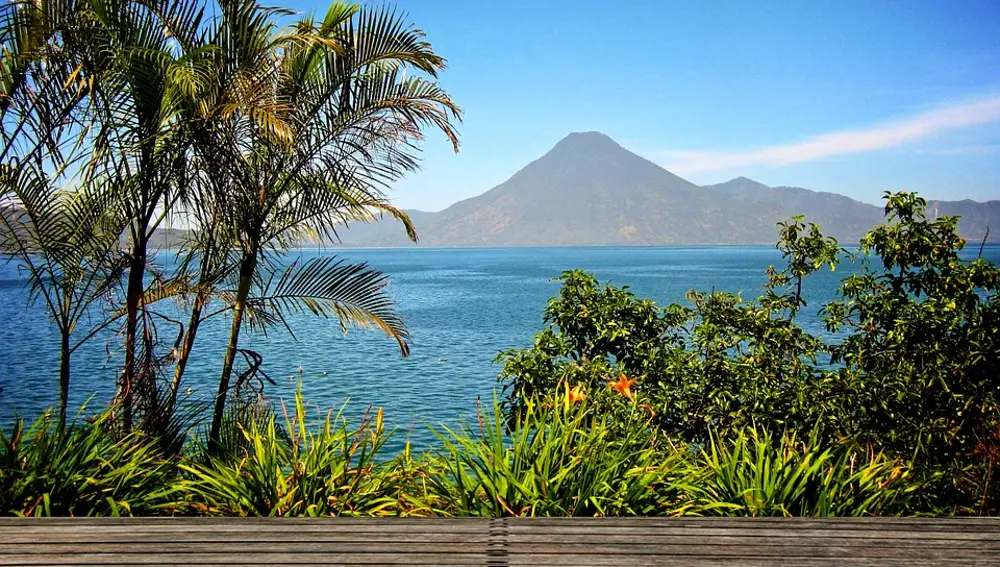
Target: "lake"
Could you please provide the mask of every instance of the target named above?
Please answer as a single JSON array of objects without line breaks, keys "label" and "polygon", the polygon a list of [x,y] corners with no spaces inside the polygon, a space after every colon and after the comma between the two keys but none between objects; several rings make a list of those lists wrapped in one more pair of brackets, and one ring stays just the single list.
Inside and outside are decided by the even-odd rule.
[{"label": "lake", "polygon": [[[488,407],[492,402],[499,366],[492,362],[500,350],[530,345],[534,334],[542,328],[542,312],[549,298],[558,292],[558,283],[551,280],[563,271],[576,268],[592,271],[599,279],[630,286],[639,295],[662,303],[685,302],[684,293],[692,288],[742,292],[749,298],[757,297],[769,264],[780,264],[780,254],[771,246],[719,246],[711,247],[598,247],[455,249],[418,248],[297,251],[288,258],[336,254],[348,260],[366,262],[391,276],[391,290],[412,334],[412,355],[402,359],[395,342],[374,331],[352,330],[343,336],[336,321],[302,315],[291,319],[297,341],[277,329],[268,336],[244,334],[240,345],[262,353],[265,371],[278,383],[265,391],[273,399],[292,397],[301,372],[305,399],[323,410],[338,407],[350,399],[347,413],[354,416],[369,406],[384,407],[387,421],[399,428],[393,448],[409,437],[419,447],[434,440],[424,424],[449,423],[474,415],[477,397]],[[0,266],[0,346],[0,418],[6,424],[14,414],[32,418],[57,402],[58,336],[40,304],[26,308],[24,280],[12,264]],[[93,396],[95,405],[106,404],[113,393],[120,357],[115,335],[107,332],[74,354],[71,411]],[[188,400],[206,400],[215,392],[229,325],[221,317],[203,324],[185,379]],[[822,303],[833,297],[839,280],[853,268],[847,265],[835,273],[822,272],[807,279],[805,295],[810,305],[802,311],[802,324],[816,333],[823,330],[816,314]],[[983,257],[1000,262],[1000,246],[986,246]],[[173,257],[164,251],[156,259],[169,267]],[[165,325],[160,332],[169,337],[177,331]]]}]

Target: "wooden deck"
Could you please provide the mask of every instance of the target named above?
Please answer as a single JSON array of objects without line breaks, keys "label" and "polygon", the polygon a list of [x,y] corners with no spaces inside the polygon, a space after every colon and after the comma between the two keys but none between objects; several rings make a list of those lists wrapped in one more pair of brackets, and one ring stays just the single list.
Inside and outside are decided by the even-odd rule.
[{"label": "wooden deck", "polygon": [[255,519],[169,518],[119,519],[26,519],[0,518],[0,565],[355,565],[582,566],[639,565],[690,566],[742,565],[753,566],[874,565],[921,567],[935,565],[1000,567],[1000,519],[662,519]]}]

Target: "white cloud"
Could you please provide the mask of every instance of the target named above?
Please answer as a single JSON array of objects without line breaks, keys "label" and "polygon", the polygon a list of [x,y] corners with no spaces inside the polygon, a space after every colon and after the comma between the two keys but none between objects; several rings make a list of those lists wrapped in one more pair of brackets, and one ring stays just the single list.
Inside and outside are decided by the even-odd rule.
[{"label": "white cloud", "polygon": [[828,133],[815,136],[798,142],[743,151],[722,152],[708,151],[672,151],[660,152],[667,162],[665,168],[680,174],[726,170],[756,166],[779,166],[814,161],[833,156],[860,153],[897,147],[943,132],[996,121],[1000,121],[1000,93],[987,98],[926,112],[904,119],[880,124],[869,128]]},{"label": "white cloud", "polygon": [[977,145],[949,147],[934,149],[921,150],[915,153],[933,155],[949,156],[956,155],[986,155],[1000,153],[1000,144],[985,144],[981,145]]}]

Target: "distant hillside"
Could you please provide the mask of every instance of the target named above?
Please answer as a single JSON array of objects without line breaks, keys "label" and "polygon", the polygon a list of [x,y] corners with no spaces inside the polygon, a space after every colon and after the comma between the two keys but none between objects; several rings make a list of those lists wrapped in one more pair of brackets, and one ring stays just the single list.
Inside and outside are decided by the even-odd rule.
[{"label": "distant hillside", "polygon": [[[185,229],[171,228],[159,228],[154,234],[149,244],[150,249],[175,249],[179,248],[185,244],[188,233]],[[128,238],[122,237],[122,245],[124,246]]]},{"label": "distant hillside", "polygon": [[[330,245],[381,247],[415,246],[416,244],[408,239],[402,224],[387,216],[381,221],[373,223],[356,222],[344,227],[338,227],[336,231],[341,240],[326,243]],[[423,245],[426,234],[426,228],[430,225],[435,213],[413,210],[405,210],[418,233],[420,239],[419,243]]]},{"label": "distant hillside", "polygon": [[[725,224],[731,215],[731,204],[713,199],[697,186],[626,150],[601,133],[571,134],[539,159],[531,163],[502,184],[481,195],[455,204],[437,215],[428,226],[428,243],[474,245],[649,244],[690,240],[714,242],[718,234],[739,229]],[[671,220],[681,216],[689,221],[680,227]]]},{"label": "distant hillside", "polygon": [[732,199],[738,202],[767,209],[771,219],[760,219],[771,224],[770,243],[775,237],[774,223],[796,215],[804,215],[807,220],[821,225],[825,233],[844,241],[856,241],[874,225],[884,221],[883,209],[834,193],[816,192],[797,187],[770,187],[742,177],[724,183],[705,187],[720,194],[720,198]]},{"label": "distant hillside", "polygon": [[[718,185],[698,186],[625,149],[602,133],[571,133],[546,154],[523,168],[508,180],[485,193],[457,203],[438,213],[409,211],[418,230],[421,245],[438,246],[597,245],[704,244],[766,244],[775,242],[775,222],[800,214],[822,226],[825,233],[847,243],[856,241],[875,224],[883,221],[882,209],[838,194],[812,191],[797,187],[770,187],[742,177]],[[991,226],[989,240],[1000,242],[1000,200],[983,203],[967,201],[931,201],[928,215],[961,215],[961,233],[971,240],[981,240]],[[339,232],[344,246],[409,246],[401,226],[389,220],[369,225],[355,225]]]},{"label": "distant hillside", "polygon": [[[161,227],[154,232],[149,244],[150,249],[169,249],[182,247],[187,237],[188,232],[183,229]],[[25,223],[29,222],[28,217],[25,216],[24,209],[16,205],[9,205],[3,208],[2,213],[16,226],[24,226],[19,223]],[[128,248],[128,237],[123,234],[119,240],[119,247]],[[28,234],[23,231],[23,229],[19,229],[18,231],[22,239],[28,237]],[[5,235],[0,235],[0,243],[5,242]]]},{"label": "distant hillside", "polygon": [[960,201],[928,201],[928,215],[933,217],[940,216],[960,216],[959,226],[962,235],[972,241],[982,241],[988,230],[987,242],[1000,242],[1000,201],[995,200],[984,202],[978,202],[970,200]]}]

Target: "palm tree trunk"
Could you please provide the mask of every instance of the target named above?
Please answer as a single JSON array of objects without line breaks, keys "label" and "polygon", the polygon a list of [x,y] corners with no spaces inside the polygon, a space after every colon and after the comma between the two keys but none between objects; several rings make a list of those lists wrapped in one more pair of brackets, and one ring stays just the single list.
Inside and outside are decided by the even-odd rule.
[{"label": "palm tree trunk", "polygon": [[210,443],[217,443],[219,439],[227,394],[229,386],[237,349],[243,314],[256,267],[256,254],[252,253],[243,260],[240,270],[240,281],[233,313],[233,317],[229,341],[225,357],[217,395],[209,437]]},{"label": "palm tree trunk", "polygon": [[126,296],[126,322],[125,355],[124,365],[119,387],[119,397],[122,407],[122,425],[125,433],[131,431],[133,418],[134,394],[134,381],[136,373],[136,350],[138,319],[138,313],[144,289],[144,280],[146,261],[146,242],[136,242],[133,247]]},{"label": "palm tree trunk", "polygon": [[59,381],[59,417],[58,430],[61,434],[65,429],[67,417],[68,395],[70,380],[70,357],[71,355],[69,330],[61,330],[60,363],[59,370],[60,374]]},{"label": "palm tree trunk", "polygon": [[166,408],[167,415],[171,415],[173,411],[182,378],[194,344],[197,332],[201,319],[201,313],[208,299],[207,293],[199,291],[196,296],[191,315],[183,343],[179,352],[173,380],[170,387],[169,396]]}]

